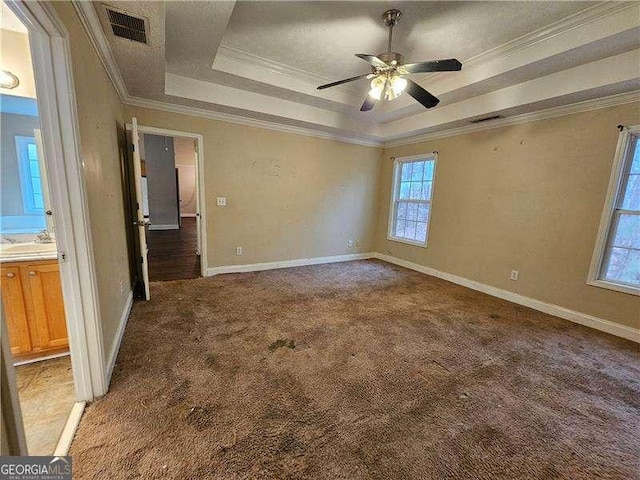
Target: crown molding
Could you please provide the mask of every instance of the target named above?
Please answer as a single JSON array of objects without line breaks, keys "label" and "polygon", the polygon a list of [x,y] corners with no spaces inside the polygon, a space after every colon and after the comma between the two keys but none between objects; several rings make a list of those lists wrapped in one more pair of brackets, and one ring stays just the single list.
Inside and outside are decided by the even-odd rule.
[{"label": "crown molding", "polygon": [[226,113],[213,111],[189,106],[174,104],[153,100],[129,96],[123,101],[126,105],[151,109],[197,117],[277,131],[313,137],[346,143],[372,147],[379,147],[383,144],[382,140],[368,139],[356,136],[337,134],[309,128],[288,125]]},{"label": "crown molding", "polygon": [[384,147],[392,147],[419,143],[435,139],[448,137],[525,123],[569,115],[594,110],[626,104],[640,102],[640,89],[636,91],[599,98],[547,109],[483,123],[449,129],[441,131],[403,138],[384,142]]},{"label": "crown molding", "polygon": [[124,102],[128,95],[126,86],[114,57],[109,43],[103,31],[99,18],[92,2],[72,0],[72,4],[83,26],[107,73],[120,99]]},{"label": "crown molding", "polygon": [[[640,101],[640,91],[636,91],[510,117],[483,124],[465,126],[441,131],[391,140],[378,139],[331,133],[311,128],[299,127],[193,107],[134,97],[129,95],[96,11],[92,3],[78,0],[72,0],[72,4],[117,93],[124,104],[256,127],[371,147],[388,147],[423,142],[429,140],[535,121]],[[488,61],[502,58],[567,31],[639,6],[634,2],[601,2],[582,11],[468,59],[464,63],[466,69],[474,68]],[[326,82],[328,78],[301,69],[284,65],[250,53],[220,45],[218,54],[237,61],[316,84]],[[447,77],[446,72],[425,75],[425,79],[436,80]]]},{"label": "crown molding", "polygon": [[[263,69],[310,83],[315,86],[328,83],[334,79],[292,66],[291,66],[251,53],[242,50],[220,45],[217,52],[216,56],[221,56],[236,62],[247,64],[258,68]],[[345,91],[352,91],[355,89],[344,84],[334,87]]]},{"label": "crown molding", "polygon": [[[498,46],[462,61],[465,71],[473,69],[488,62],[500,60],[520,51],[569,31],[633,8],[638,8],[638,2],[626,2],[604,1],[591,6],[581,11],[546,26],[523,35]],[[451,76],[451,72],[438,72],[425,75],[421,78],[432,83]]]}]

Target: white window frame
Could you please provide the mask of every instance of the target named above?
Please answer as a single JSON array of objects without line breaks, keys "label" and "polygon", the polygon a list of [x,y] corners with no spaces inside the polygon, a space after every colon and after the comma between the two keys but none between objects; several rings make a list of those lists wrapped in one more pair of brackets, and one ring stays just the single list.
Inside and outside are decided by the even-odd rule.
[{"label": "white window frame", "polygon": [[[428,244],[431,219],[433,211],[433,200],[436,180],[437,168],[437,160],[438,152],[435,151],[422,154],[394,158],[392,182],[392,186],[390,198],[389,217],[388,222],[387,239],[393,241],[426,248]],[[420,242],[394,236],[393,229],[396,213],[397,202],[400,190],[401,172],[402,165],[405,163],[417,162],[415,161],[433,161],[434,165],[431,194],[429,200],[417,200],[416,203],[425,203],[430,205],[429,215],[427,219],[426,230],[426,237],[424,242]]]},{"label": "white window frame", "polygon": [[589,271],[587,284],[603,288],[640,296],[640,288],[625,284],[613,282],[602,278],[602,274],[604,267],[604,262],[607,256],[608,240],[613,228],[615,212],[624,192],[623,190],[626,185],[626,178],[631,167],[633,156],[631,150],[633,139],[640,136],[640,125],[624,128],[619,135],[611,176],[599,227],[594,251]]}]

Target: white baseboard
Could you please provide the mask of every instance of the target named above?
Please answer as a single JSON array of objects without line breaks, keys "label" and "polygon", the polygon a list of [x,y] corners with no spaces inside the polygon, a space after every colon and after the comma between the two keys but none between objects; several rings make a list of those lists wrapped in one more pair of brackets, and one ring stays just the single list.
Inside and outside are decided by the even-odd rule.
[{"label": "white baseboard", "polygon": [[149,230],[174,230],[179,229],[179,224],[175,223],[177,224],[150,224],[149,226]]},{"label": "white baseboard", "polygon": [[197,214],[195,213],[181,213],[180,216],[182,218],[193,218],[197,217]]},{"label": "white baseboard", "polygon": [[125,304],[119,323],[115,338],[110,351],[107,367],[106,376],[106,383],[108,389],[115,364],[122,340],[127,323],[133,304],[133,291],[130,291]]},{"label": "white baseboard", "polygon": [[350,254],[322,257],[315,257],[299,259],[281,261],[239,265],[233,265],[213,267],[207,268],[206,276],[211,276],[219,274],[260,271],[266,270],[305,266],[321,264],[343,262],[348,261],[368,259],[375,257],[375,253],[359,253],[355,254]]},{"label": "white baseboard", "polygon": [[424,266],[384,254],[376,253],[375,258],[448,281],[524,306],[611,334],[623,338],[640,343],[640,330],[586,314],[518,294],[489,285]]},{"label": "white baseboard", "polygon": [[82,401],[83,402],[76,402],[73,406],[53,454],[55,456],[67,456],[73,439],[86,405],[86,402]]}]

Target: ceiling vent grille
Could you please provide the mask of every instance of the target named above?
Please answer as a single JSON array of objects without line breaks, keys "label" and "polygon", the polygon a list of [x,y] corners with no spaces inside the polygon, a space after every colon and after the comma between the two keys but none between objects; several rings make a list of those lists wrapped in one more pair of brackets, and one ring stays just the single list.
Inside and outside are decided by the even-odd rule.
[{"label": "ceiling vent grille", "polygon": [[474,124],[486,122],[504,118],[502,115],[492,115],[494,116],[490,116],[471,120],[469,120],[469,122]]},{"label": "ceiling vent grille", "polygon": [[124,12],[105,5],[105,9],[107,13],[109,22],[111,26],[114,35],[123,38],[141,43],[147,44],[147,23],[146,18],[136,17]]}]

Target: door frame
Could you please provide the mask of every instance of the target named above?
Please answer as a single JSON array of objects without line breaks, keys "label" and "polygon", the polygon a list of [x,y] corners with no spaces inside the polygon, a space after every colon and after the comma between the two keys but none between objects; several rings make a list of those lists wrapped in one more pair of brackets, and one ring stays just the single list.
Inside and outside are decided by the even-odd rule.
[{"label": "door frame", "polygon": [[[197,213],[199,220],[199,227],[197,232],[198,238],[198,244],[200,248],[200,260],[201,276],[206,277],[208,266],[207,250],[206,204],[204,170],[204,138],[202,134],[190,132],[186,132],[137,124],[137,129],[139,134],[149,134],[170,137],[192,138],[196,140],[196,162],[195,166],[197,195]],[[125,129],[132,131],[132,125],[128,122]]]},{"label": "door frame", "polygon": [[45,154],[43,159],[49,179],[50,199],[54,217],[58,255],[76,398],[77,401],[91,401],[107,392],[106,368],[93,247],[82,159],[79,142],[80,138],[68,31],[52,5],[44,2],[29,2],[17,0],[7,0],[6,4],[20,19],[28,29],[35,80],[42,139]]}]

